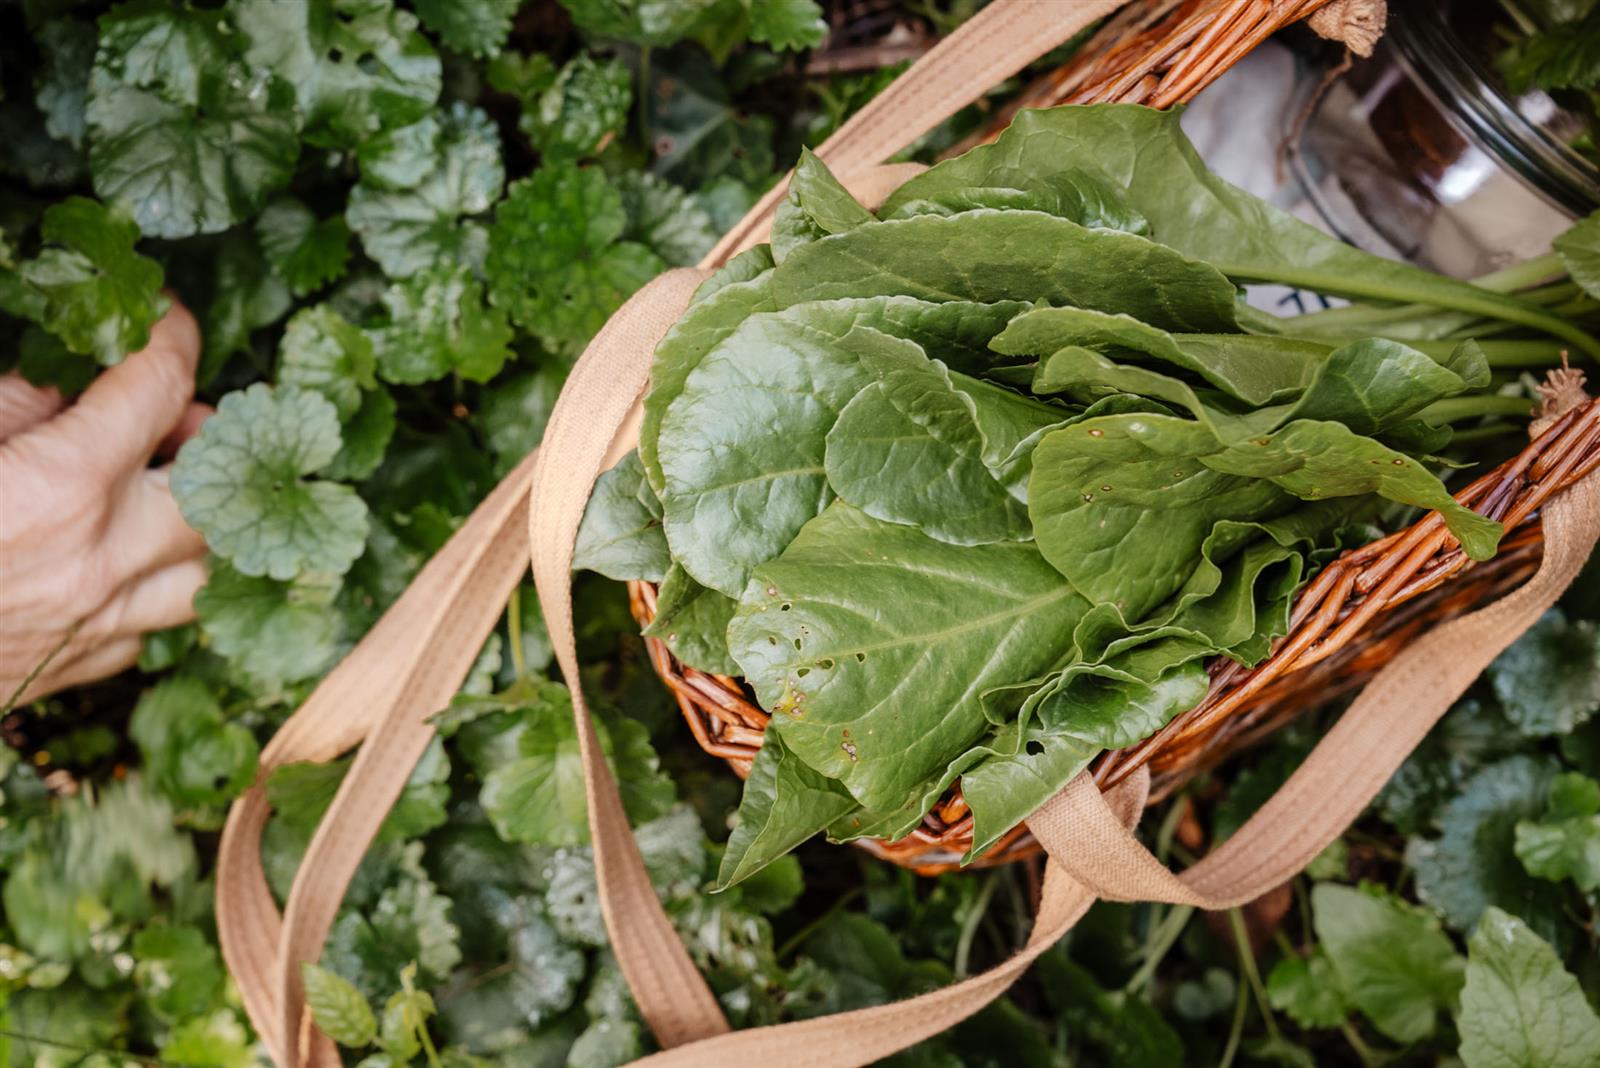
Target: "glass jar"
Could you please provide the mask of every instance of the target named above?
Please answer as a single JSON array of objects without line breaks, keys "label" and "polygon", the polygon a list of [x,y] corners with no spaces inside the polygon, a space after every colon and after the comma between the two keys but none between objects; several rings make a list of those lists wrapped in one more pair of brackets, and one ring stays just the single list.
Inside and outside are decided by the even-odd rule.
[{"label": "glass jar", "polygon": [[1458,277],[1474,277],[1548,251],[1550,240],[1600,204],[1600,166],[1573,145],[1588,136],[1588,122],[1540,90],[1513,96],[1495,70],[1493,57],[1506,46],[1496,27],[1506,18],[1496,0],[1390,4],[1388,33],[1371,60],[1358,62],[1317,96],[1320,85],[1309,86],[1294,114],[1306,117],[1290,134],[1291,160],[1306,195],[1334,233],[1369,251],[1409,260]]}]

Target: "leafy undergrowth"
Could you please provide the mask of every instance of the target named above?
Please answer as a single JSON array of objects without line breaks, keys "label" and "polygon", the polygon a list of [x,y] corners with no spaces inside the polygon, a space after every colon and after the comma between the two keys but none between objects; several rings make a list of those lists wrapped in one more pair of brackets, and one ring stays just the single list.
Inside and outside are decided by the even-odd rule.
[{"label": "leafy undergrowth", "polygon": [[[810,0],[685,0],[681,3],[341,0],[326,6],[234,0],[209,5],[32,3],[3,9],[0,351],[30,378],[72,391],[142,342],[169,289],[198,313],[206,336],[202,394],[221,408],[174,474],[188,515],[216,551],[196,625],[149,636],[138,671],[7,713],[0,728],[0,1062],[13,1065],[253,1065],[262,1057],[217,948],[212,912],[215,845],[227,804],[254,778],[261,745],[503,473],[537,443],[569,362],[612,308],[664,266],[693,262],[800,150],[818,141],[891,74],[806,75],[805,52],[823,45],[822,10]],[[1594,1064],[1600,828],[1600,576],[1592,570],[1566,604],[1509,652],[1413,758],[1362,822],[1291,886],[1232,915],[1199,916],[1166,907],[1100,905],[1000,1003],[895,1061],[904,1065],[1431,1063],[1457,1053],[1468,1066]],[[653,1048],[607,950],[586,835],[575,739],[531,587],[519,591],[363,863],[307,988],[321,1025],[367,1066],[617,1065]],[[922,992],[995,963],[1025,938],[1033,893],[1028,866],[922,880],[850,850],[813,842],[720,894],[710,894],[741,787],[695,747],[644,658],[620,588],[588,575],[577,584],[581,650],[648,866],[679,930],[737,1026],[804,1018]],[[1176,862],[1236,828],[1303,755],[1320,725],[1307,722],[1146,816],[1151,841]],[[280,900],[347,763],[275,771],[262,860]],[[907,26],[945,31],[977,7],[962,0],[901,5]],[[969,111],[920,146],[927,157],[978,121]]]}]

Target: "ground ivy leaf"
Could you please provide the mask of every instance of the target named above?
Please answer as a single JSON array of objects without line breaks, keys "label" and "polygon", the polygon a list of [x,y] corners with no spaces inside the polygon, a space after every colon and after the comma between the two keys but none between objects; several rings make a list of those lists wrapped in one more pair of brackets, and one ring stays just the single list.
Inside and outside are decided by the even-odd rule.
[{"label": "ground ivy leaf", "polygon": [[615,182],[628,220],[622,238],[644,244],[671,266],[690,266],[696,264],[711,248],[722,231],[694,198],[682,188],[645,171],[626,171],[616,177]]},{"label": "ground ivy leaf", "polygon": [[860,803],[875,811],[892,811],[982,735],[989,726],[978,695],[989,687],[1059,669],[1068,652],[1066,637],[1088,606],[1030,544],[1012,542],[972,547],[947,546],[911,528],[876,521],[839,501],[806,526],[780,556],[756,568],[729,629],[729,646],[786,746],[812,768],[841,782]]},{"label": "ground ivy leaf", "polygon": [[388,390],[380,386],[362,392],[360,407],[341,425],[341,450],[321,473],[325,478],[342,481],[360,481],[373,474],[381,465],[396,427],[396,402]]},{"label": "ground ivy leaf", "polygon": [[481,58],[498,55],[510,32],[512,20],[522,0],[417,0],[416,7],[424,25],[451,49],[463,54]]},{"label": "ground ivy leaf", "polygon": [[1407,858],[1415,869],[1418,898],[1440,911],[1451,925],[1462,930],[1470,929],[1490,905],[1513,910],[1544,937],[1561,944],[1572,935],[1565,911],[1563,888],[1528,875],[1514,855],[1515,826],[1519,821],[1541,817],[1557,768],[1549,761],[1519,754],[1485,767],[1464,782],[1458,795],[1442,808],[1437,821],[1443,833],[1437,840],[1414,838],[1408,843]]},{"label": "ground ivy leaf", "polygon": [[1567,734],[1600,710],[1600,626],[1589,620],[1568,620],[1560,608],[1552,608],[1491,664],[1487,673],[1510,721],[1524,733],[1534,737]]},{"label": "ground ivy leaf", "polygon": [[222,988],[224,974],[220,957],[211,939],[200,928],[158,922],[140,930],[134,937],[130,948],[135,959],[134,980],[159,1016],[170,1022],[204,1014]]},{"label": "ground ivy leaf", "polygon": [[1286,956],[1273,967],[1265,986],[1272,1007],[1286,1013],[1304,1029],[1326,1029],[1338,1026],[1349,1013],[1339,978],[1325,952],[1319,949],[1308,957]]},{"label": "ground ivy leaf", "polygon": [[39,232],[45,246],[36,257],[11,268],[0,265],[0,307],[13,314],[33,319],[56,337],[73,353],[92,356],[103,365],[113,365],[146,343],[151,327],[166,309],[167,301],[160,293],[164,275],[160,264],[134,251],[140,228],[124,214],[84,197],[70,197],[46,208]]},{"label": "ground ivy leaf", "polygon": [[828,27],[821,8],[814,0],[750,0],[750,38],[778,50],[800,51],[818,46],[827,35]]},{"label": "ground ivy leaf", "polygon": [[637,451],[631,452],[598,479],[578,532],[573,562],[574,570],[593,570],[618,580],[640,579],[661,582],[673,562],[662,529],[661,504],[645,479]]},{"label": "ground ivy leaf", "polygon": [[185,806],[220,805],[237,795],[254,779],[259,749],[254,737],[242,726],[226,722],[219,704],[202,681],[180,676],[166,679],[142,696],[129,721],[128,732],[140,748],[147,774],[154,785],[177,804]]},{"label": "ground ivy leaf", "polygon": [[498,208],[490,235],[486,268],[492,301],[509,313],[512,319],[555,352],[574,352],[597,331],[626,298],[666,267],[663,261],[642,244],[619,240],[627,224],[621,196],[601,171],[557,163],[541,166],[533,175],[514,183]]},{"label": "ground ivy leaf", "polygon": [[[266,783],[268,799],[274,811],[274,819],[290,829],[302,833],[308,840],[322,820],[354,758],[347,757],[325,763],[299,762],[274,767]],[[446,823],[451,764],[442,744],[436,741],[430,743],[412,770],[401,793],[381,826],[375,841],[386,843],[418,837]]]},{"label": "ground ivy leaf", "polygon": [[1414,1043],[1434,1034],[1438,1011],[1452,1008],[1461,989],[1463,964],[1447,936],[1429,914],[1381,892],[1325,883],[1315,886],[1312,893],[1314,925],[1321,946],[1327,954],[1351,1003],[1365,1014],[1380,1032],[1402,1043]]},{"label": "ground ivy leaf", "polygon": [[342,215],[319,221],[308,207],[291,197],[281,197],[269,204],[257,219],[256,228],[264,254],[273,268],[297,296],[304,296],[343,276],[350,256],[349,243],[350,231]]},{"label": "ground ivy leaf", "polygon": [[89,78],[96,49],[97,34],[91,23],[74,19],[57,19],[43,24],[38,30],[36,39],[42,50],[44,61],[34,79],[35,101],[45,120],[45,129],[51,137],[81,149],[86,135],[85,114]]},{"label": "ground ivy leaf", "polygon": [[375,388],[376,360],[371,340],[357,327],[348,322],[329,304],[323,303],[297,312],[287,323],[280,343],[277,381],[281,385],[318,393],[332,402],[342,422],[352,417],[361,405],[363,392]]},{"label": "ground ivy leaf", "polygon": [[361,1048],[371,1044],[376,1039],[377,1023],[371,1008],[366,999],[351,983],[330,970],[311,963],[302,963],[301,968],[306,1000],[318,1027],[330,1038],[346,1047]]},{"label": "ground ivy leaf", "polygon": [[564,372],[559,367],[545,366],[536,371],[511,374],[497,381],[493,390],[486,392],[474,417],[475,425],[495,456],[497,470],[503,474],[529,453],[541,441],[564,378]]},{"label": "ground ivy leaf", "polygon": [[[160,6],[123,5],[102,17],[87,112],[91,169],[97,194],[128,209],[146,235],[173,238],[221,231],[252,215],[269,193],[289,182],[299,151],[299,118],[293,105],[294,89],[268,70],[249,68],[232,56],[232,42],[219,30],[218,13]],[[302,11],[305,5],[281,5]]]},{"label": "ground ivy leaf", "polygon": [[608,139],[625,126],[633,100],[632,77],[627,67],[617,60],[597,60],[587,53],[579,53],[563,67],[552,83],[535,98],[526,99],[520,125],[546,162],[569,161],[597,155]]},{"label": "ground ivy leaf", "polygon": [[[485,959],[504,963],[493,970],[469,976],[473,996],[444,998],[440,1006],[440,1021],[453,1043],[476,1049],[516,1048],[531,1029],[540,1029],[574,1004],[586,970],[587,958],[581,947],[570,944],[537,895],[525,894],[507,899],[493,911],[493,953]],[[595,894],[591,887],[587,893],[593,906]]]},{"label": "ground ivy leaf", "polygon": [[1570,878],[1584,891],[1600,889],[1600,783],[1577,772],[1561,774],[1553,781],[1545,816],[1539,821],[1523,820],[1515,826],[1515,852],[1529,873],[1545,880],[1558,881]]},{"label": "ground ivy leaf", "polygon": [[330,666],[341,650],[342,623],[333,603],[339,588],[338,580],[310,572],[287,582],[268,577],[244,575],[223,560],[214,560],[207,584],[195,594],[195,608],[202,630],[212,648],[252,676],[275,687],[316,677]]},{"label": "ground ivy leaf", "polygon": [[256,241],[247,234],[224,243],[218,252],[214,267],[216,286],[215,294],[203,317],[204,353],[197,381],[204,385],[237,353],[249,351],[251,332],[276,322],[287,312],[293,303],[287,284],[271,269]]},{"label": "ground ivy leaf", "polygon": [[428,175],[435,165],[442,124],[437,113],[430,113],[415,123],[387,130],[364,140],[356,150],[362,182],[372,188],[398,190],[414,188]]},{"label": "ground ivy leaf", "polygon": [[232,20],[246,41],[245,56],[252,65],[270,70],[292,86],[305,121],[305,139],[312,144],[350,149],[381,130],[414,122],[427,112],[438,98],[442,79],[441,61],[417,27],[417,16],[395,9],[389,0],[334,0],[322,3],[279,3],[272,0],[238,0],[229,7]]},{"label": "ground ivy leaf", "polygon": [[717,0],[674,0],[664,3],[657,0],[560,0],[577,25],[587,33],[597,37],[621,39],[638,45],[661,46],[673,44],[688,34],[705,12],[715,4]]},{"label": "ground ivy leaf", "polygon": [[[772,116],[752,112],[734,103],[723,77],[694,49],[658,54],[652,67],[653,79],[641,91],[641,102],[649,135],[647,142],[654,150],[654,172],[687,188],[699,188],[717,178],[729,178],[764,189],[776,168],[773,146],[775,125]],[[715,4],[720,0],[692,0]]]},{"label": "ground ivy leaf", "polygon": [[406,189],[393,189],[364,177],[351,191],[345,217],[366,251],[391,278],[404,278],[437,263],[448,262],[476,266],[483,258],[487,238],[481,226],[462,217],[484,213],[499,197],[505,179],[498,130],[482,111],[457,102],[442,118],[429,169],[421,179]]},{"label": "ground ivy leaf", "polygon": [[372,332],[378,355],[378,371],[386,380],[401,384],[421,384],[454,372],[469,381],[486,382],[495,376],[513,355],[510,345],[513,335],[503,310],[487,306],[483,287],[466,265],[442,261],[390,286],[382,298],[389,321]]},{"label": "ground ivy leaf", "polygon": [[304,478],[328,465],[341,447],[337,409],[319,394],[259,384],[224,396],[216,412],[180,452],[171,476],[172,490],[186,521],[203,534],[214,552],[230,561],[242,574],[288,580],[307,570],[342,575],[363,550],[368,524],[366,506],[349,486]]},{"label": "ground ivy leaf", "polygon": [[1517,918],[1493,907],[1485,911],[1469,941],[1469,958],[1457,1021],[1461,1036],[1460,1055],[1467,1068],[1582,1068],[1600,1061],[1600,1021],[1576,979],[1564,970],[1557,952]]}]

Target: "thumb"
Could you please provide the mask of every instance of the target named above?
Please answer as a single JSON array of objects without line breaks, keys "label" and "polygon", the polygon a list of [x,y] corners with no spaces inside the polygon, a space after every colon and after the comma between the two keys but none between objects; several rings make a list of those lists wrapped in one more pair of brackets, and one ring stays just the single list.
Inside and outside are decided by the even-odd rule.
[{"label": "thumb", "polygon": [[194,376],[201,346],[198,326],[188,310],[174,300],[167,313],[154,326],[147,346],[99,376],[72,407],[50,423],[45,431],[73,439],[77,443],[92,445],[94,460],[117,471],[145,464],[167,433],[183,418],[194,392]]}]

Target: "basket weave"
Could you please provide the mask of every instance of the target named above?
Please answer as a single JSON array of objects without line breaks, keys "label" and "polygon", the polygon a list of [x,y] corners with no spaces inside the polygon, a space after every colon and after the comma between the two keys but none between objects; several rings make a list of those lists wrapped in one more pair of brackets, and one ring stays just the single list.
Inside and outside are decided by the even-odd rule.
[{"label": "basket weave", "polygon": [[[1436,511],[1405,529],[1335,558],[1295,599],[1288,634],[1274,644],[1271,655],[1253,669],[1221,656],[1210,663],[1211,685],[1205,699],[1146,740],[1102,755],[1092,769],[1097,782],[1107,788],[1146,764],[1153,774],[1151,801],[1162,798],[1202,770],[1307,711],[1361,686],[1419,631],[1494,598],[1527,580],[1543,555],[1538,509],[1548,497],[1600,468],[1600,400],[1590,401],[1559,418],[1515,457],[1455,494],[1458,502],[1507,526],[1499,554],[1482,564],[1469,560]],[[740,679],[706,673],[678,661],[661,639],[645,638],[652,665],[674,695],[695,739],[706,752],[724,759],[741,778],[747,776],[769,718]],[[972,820],[957,783],[909,836],[895,843],[868,840],[855,843],[876,855],[926,875],[952,870],[972,842]],[[1019,825],[974,862],[976,867],[995,866],[1038,853],[1038,843]],[[629,588],[632,611],[643,628],[655,617],[656,587],[648,582],[631,582]]]},{"label": "basket weave", "polygon": [[[1220,656],[1210,664],[1211,687],[1201,703],[1140,743],[1099,757],[1092,774],[1106,788],[1146,765],[1152,773],[1151,800],[1159,800],[1204,769],[1297,716],[1360,687],[1416,635],[1435,622],[1464,612],[1517,586],[1536,570],[1543,550],[1537,509],[1546,498],[1600,466],[1600,401],[1592,401],[1563,415],[1517,456],[1456,494],[1457,501],[1507,526],[1499,554],[1480,564],[1467,558],[1436,512],[1401,531],[1335,558],[1295,599],[1288,633],[1254,669]],[[994,139],[1019,108],[1069,103],[1133,102],[1162,107],[1187,101],[1279,28],[1321,10],[1330,0],[1150,0],[1129,5],[1103,24],[1066,65],[1025,89],[1020,98],[950,154]],[[746,778],[769,719],[740,679],[702,672],[677,660],[662,640],[645,638],[652,665],[674,695],[699,746]],[[972,819],[957,782],[909,836],[897,842],[858,840],[856,846],[923,875],[954,870],[972,842]],[[1041,847],[1020,824],[976,860],[973,867],[994,866],[1037,854]],[[642,628],[655,616],[656,586],[630,582],[630,606]]]}]

